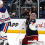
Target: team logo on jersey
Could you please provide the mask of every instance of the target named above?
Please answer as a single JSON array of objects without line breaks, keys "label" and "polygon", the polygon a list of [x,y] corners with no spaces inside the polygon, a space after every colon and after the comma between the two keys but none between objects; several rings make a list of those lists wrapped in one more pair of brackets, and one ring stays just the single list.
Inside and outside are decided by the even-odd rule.
[{"label": "team logo on jersey", "polygon": [[4,16],[6,15],[2,15],[2,18],[6,17]]}]

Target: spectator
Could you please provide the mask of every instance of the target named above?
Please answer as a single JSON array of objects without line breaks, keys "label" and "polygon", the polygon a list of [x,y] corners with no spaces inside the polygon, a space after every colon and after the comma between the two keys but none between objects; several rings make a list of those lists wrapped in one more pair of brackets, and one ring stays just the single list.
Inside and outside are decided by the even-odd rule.
[{"label": "spectator", "polygon": [[6,1],[2,0],[4,4]]},{"label": "spectator", "polygon": [[6,8],[6,0],[2,0],[4,4],[3,4]]},{"label": "spectator", "polygon": [[37,3],[37,0],[31,0],[34,2],[32,3]]},{"label": "spectator", "polygon": [[17,0],[14,0],[13,3],[12,7],[12,11],[15,11],[16,9],[17,4]]},{"label": "spectator", "polygon": [[14,0],[13,3],[16,4],[17,2],[18,1]]},{"label": "spectator", "polygon": [[11,18],[18,18],[19,17],[17,13],[17,11],[16,11],[12,13]]},{"label": "spectator", "polygon": [[44,7],[44,10],[43,13],[45,19],[45,5]]},{"label": "spectator", "polygon": [[19,5],[19,0],[15,0],[12,2],[16,5]]},{"label": "spectator", "polygon": [[40,7],[40,13],[39,18],[43,18],[43,14],[42,7]]},{"label": "spectator", "polygon": [[38,14],[36,10],[36,9],[35,5],[32,11],[33,14],[34,12],[36,15],[37,18],[38,16]]},{"label": "spectator", "polygon": [[21,2],[21,6],[23,6],[26,0],[20,0]]},{"label": "spectator", "polygon": [[32,0],[26,0],[25,4],[26,2],[26,6],[27,6],[31,7],[33,3]]},{"label": "spectator", "polygon": [[26,7],[21,15],[21,18],[27,18],[29,15],[29,11],[27,9]]},{"label": "spectator", "polygon": [[8,12],[12,12],[12,7],[13,1],[12,0],[8,0],[7,5]]},{"label": "spectator", "polygon": [[25,11],[23,11],[22,15],[21,13],[21,18],[25,18]]},{"label": "spectator", "polygon": [[30,8],[29,16],[30,14],[31,16],[32,11]]}]

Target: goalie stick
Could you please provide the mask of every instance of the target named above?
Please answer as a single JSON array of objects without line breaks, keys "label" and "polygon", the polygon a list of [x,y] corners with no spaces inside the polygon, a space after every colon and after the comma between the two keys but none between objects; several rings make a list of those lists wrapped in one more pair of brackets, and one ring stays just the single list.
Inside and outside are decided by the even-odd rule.
[{"label": "goalie stick", "polygon": [[[21,27],[21,31],[17,37],[16,40],[16,42],[21,33],[24,28]],[[25,22],[25,20],[22,25],[23,26]]]}]

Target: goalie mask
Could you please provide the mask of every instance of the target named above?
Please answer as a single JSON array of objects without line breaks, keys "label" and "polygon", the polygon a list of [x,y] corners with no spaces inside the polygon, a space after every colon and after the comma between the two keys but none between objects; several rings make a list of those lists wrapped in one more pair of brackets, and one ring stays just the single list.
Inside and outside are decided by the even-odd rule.
[{"label": "goalie mask", "polygon": [[33,13],[30,15],[30,19],[36,19],[36,15],[37,14]]}]

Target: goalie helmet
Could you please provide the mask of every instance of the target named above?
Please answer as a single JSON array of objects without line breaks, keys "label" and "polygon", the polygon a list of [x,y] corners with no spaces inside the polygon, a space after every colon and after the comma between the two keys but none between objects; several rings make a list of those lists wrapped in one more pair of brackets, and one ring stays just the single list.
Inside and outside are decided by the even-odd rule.
[{"label": "goalie helmet", "polygon": [[33,13],[30,15],[30,19],[36,19],[36,15],[37,14]]},{"label": "goalie helmet", "polygon": [[34,13],[32,13],[31,16],[36,16],[36,14]]}]

